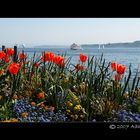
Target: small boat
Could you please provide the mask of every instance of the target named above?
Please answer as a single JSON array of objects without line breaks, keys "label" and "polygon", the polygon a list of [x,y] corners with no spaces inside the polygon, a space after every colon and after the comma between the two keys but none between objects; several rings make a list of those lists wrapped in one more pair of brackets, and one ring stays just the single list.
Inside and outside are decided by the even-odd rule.
[{"label": "small boat", "polygon": [[101,46],[100,43],[98,49],[102,49],[100,48],[104,49],[104,45],[103,44],[101,48]]},{"label": "small boat", "polygon": [[15,45],[19,47],[17,48],[20,48],[25,49],[26,45],[24,44],[17,44]]},{"label": "small boat", "polygon": [[98,48],[99,50],[100,48],[100,44]]},{"label": "small boat", "polygon": [[73,43],[70,47],[70,49],[75,50],[83,50],[83,48],[79,45],[78,45],[75,43]]},{"label": "small boat", "polygon": [[26,45],[24,44],[20,45],[23,47],[21,48],[25,48]]}]

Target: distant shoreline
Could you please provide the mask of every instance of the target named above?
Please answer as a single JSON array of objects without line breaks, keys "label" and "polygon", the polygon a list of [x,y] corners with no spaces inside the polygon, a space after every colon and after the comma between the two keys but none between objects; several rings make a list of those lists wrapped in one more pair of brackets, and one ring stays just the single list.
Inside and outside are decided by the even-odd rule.
[{"label": "distant shoreline", "polygon": [[[140,41],[135,41],[133,42],[127,42],[113,43],[99,43],[93,44],[95,43],[91,44],[86,43],[88,44],[78,44],[82,47],[99,47],[100,44],[101,46],[104,45],[106,47],[123,47],[121,46],[126,47],[140,47]],[[71,44],[69,45],[33,45],[35,46],[31,45],[25,45],[25,48],[70,48]],[[2,45],[4,45],[4,46],[13,48],[15,46],[13,45],[14,46],[9,46],[8,44],[8,46],[4,44],[1,44],[1,48],[0,46],[1,49]],[[20,49],[24,48],[23,47],[22,48],[19,44],[18,48]]]}]

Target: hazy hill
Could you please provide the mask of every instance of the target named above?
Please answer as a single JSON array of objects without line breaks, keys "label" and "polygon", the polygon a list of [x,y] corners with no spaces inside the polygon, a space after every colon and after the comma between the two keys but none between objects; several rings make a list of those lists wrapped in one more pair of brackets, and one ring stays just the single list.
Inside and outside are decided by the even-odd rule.
[{"label": "hazy hill", "polygon": [[[105,47],[140,47],[140,41],[135,41],[133,42],[118,43],[111,43],[103,44]],[[99,44],[83,44],[82,47],[98,47],[99,45]],[[101,43],[100,46],[101,45],[102,45]]]}]

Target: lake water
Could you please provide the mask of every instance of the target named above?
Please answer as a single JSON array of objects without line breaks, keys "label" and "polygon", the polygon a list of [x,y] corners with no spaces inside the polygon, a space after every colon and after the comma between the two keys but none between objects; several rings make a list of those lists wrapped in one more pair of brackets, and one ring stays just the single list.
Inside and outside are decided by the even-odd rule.
[{"label": "lake water", "polygon": [[[51,46],[51,47],[46,46],[48,47],[40,48],[24,48],[24,52],[28,54],[27,55],[28,57],[32,57],[35,51],[38,55],[41,55],[44,51],[48,51],[53,52],[56,54],[67,54],[67,57],[72,56],[71,63],[75,64],[78,63],[79,55],[81,53],[83,53],[91,57],[94,55],[96,57],[100,57],[103,52],[104,56],[105,60],[106,58],[106,62],[110,62],[115,61],[119,63],[124,64],[127,68],[126,73],[124,74],[128,74],[128,70],[130,63],[132,64],[131,66],[133,73],[132,71],[132,76],[134,76],[137,70],[138,66],[140,63],[140,47],[125,47],[121,46],[115,47],[110,46],[103,48],[105,49],[101,48],[99,50],[99,48],[94,46],[92,47],[83,47],[83,50],[71,50],[67,45],[65,48],[60,46],[58,47],[54,46],[56,47]],[[17,50],[19,51],[23,50],[21,49]],[[140,74],[140,71],[139,72]]]},{"label": "lake water", "polygon": [[102,49],[101,47],[100,49],[96,47],[83,47],[83,50],[72,50],[69,48],[61,48],[63,47],[56,48],[58,47],[52,48],[52,47],[50,48],[25,48],[24,50],[28,55],[29,57],[33,56],[34,52],[38,53],[38,55],[40,55],[45,51],[50,51],[55,53],[56,54],[67,54],[67,56],[72,56],[72,58],[71,62],[75,64],[76,63],[78,62],[80,52],[81,53],[83,53],[91,57],[93,55],[97,57],[101,56],[102,52],[104,55],[104,57],[108,63],[109,62],[115,61],[122,64],[126,65],[126,66],[128,69],[130,62],[132,65],[133,72],[134,70],[135,72],[138,67],[138,64],[140,64],[140,47],[121,47],[109,47]]}]

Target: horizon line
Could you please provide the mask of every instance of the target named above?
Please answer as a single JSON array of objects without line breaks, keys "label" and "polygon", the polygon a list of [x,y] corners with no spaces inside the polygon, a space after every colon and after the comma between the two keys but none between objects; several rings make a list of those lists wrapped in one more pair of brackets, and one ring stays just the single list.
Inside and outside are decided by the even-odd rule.
[{"label": "horizon line", "polygon": [[[106,43],[76,43],[76,44],[79,44],[79,45],[97,45],[97,44],[133,43],[138,41],[140,41],[140,40],[129,41],[129,42],[126,41],[120,41],[120,42],[106,42]],[[76,42],[74,42],[70,44],[45,44],[43,43],[43,44],[39,44],[37,43],[38,45],[33,45],[34,43],[25,43],[25,46],[28,46],[29,45],[30,47],[36,47],[36,46],[68,46]],[[9,44],[14,44],[13,46],[17,45],[17,46],[23,45],[24,43],[21,43],[21,44],[20,43],[9,43]],[[6,46],[7,45],[1,44],[1,46]],[[20,44],[20,45],[19,44]],[[26,45],[27,44],[27,45]],[[8,46],[9,46],[9,45]]]}]

